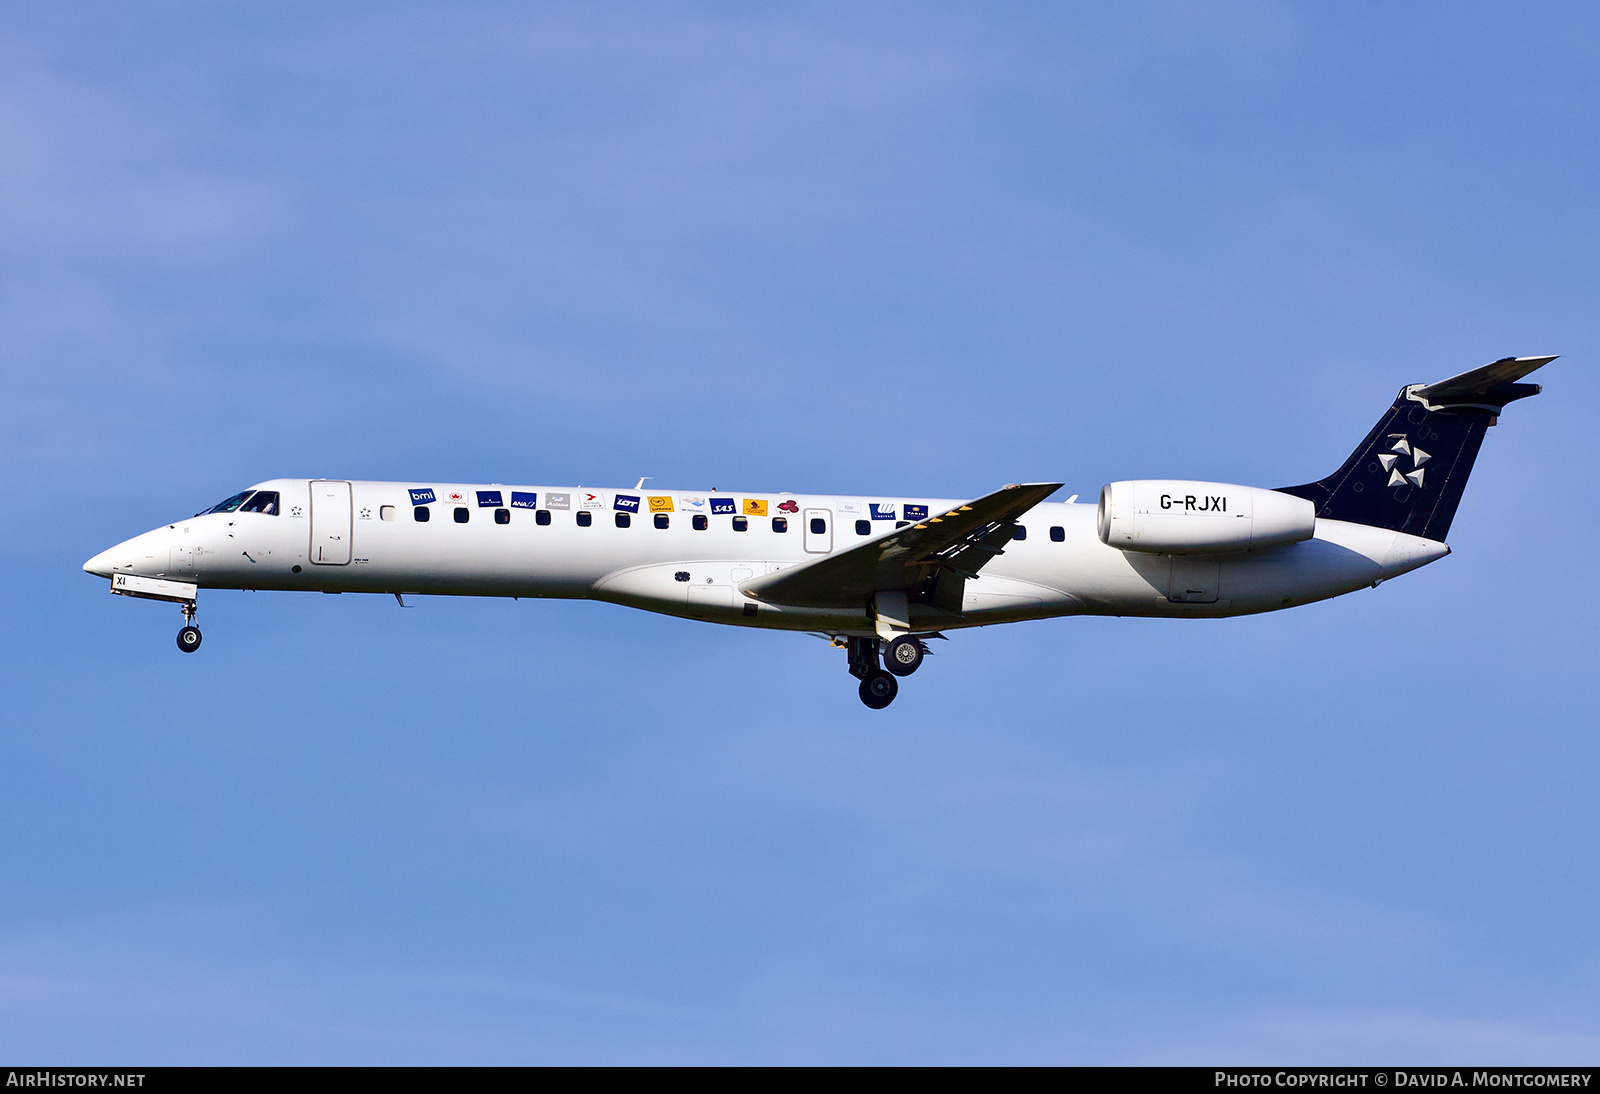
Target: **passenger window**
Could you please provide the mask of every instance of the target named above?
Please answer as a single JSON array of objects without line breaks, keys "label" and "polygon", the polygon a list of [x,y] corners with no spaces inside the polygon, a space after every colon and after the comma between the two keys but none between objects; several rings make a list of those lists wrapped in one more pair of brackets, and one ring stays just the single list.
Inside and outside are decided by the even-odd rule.
[{"label": "passenger window", "polygon": [[[250,497],[248,501],[239,507],[239,512],[254,512],[266,515],[279,515],[279,493],[275,491],[258,491]],[[394,519],[390,517],[384,519]]]},{"label": "passenger window", "polygon": [[871,535],[871,526],[869,521],[865,520],[857,520],[855,523],[855,530],[858,535],[863,536]]},{"label": "passenger window", "polygon": [[414,520],[417,522],[429,522],[431,515],[429,507],[425,506],[418,506],[413,509]]},{"label": "passenger window", "polygon": [[535,518],[537,524],[543,526],[548,526],[551,522],[551,513],[547,510],[537,510]]},{"label": "passenger window", "polygon": [[895,525],[896,529],[904,528],[909,526],[911,522],[907,521],[898,521]]},{"label": "passenger window", "polygon": [[1026,527],[1020,524],[1015,526],[1013,535],[1013,539],[1019,541],[1026,539],[1027,531]]},{"label": "passenger window", "polygon": [[827,529],[825,518],[811,518],[809,524],[811,534],[816,535],[826,534]]},{"label": "passenger window", "polygon": [[654,517],[654,526],[658,529],[668,529],[670,524],[670,517],[666,514],[656,514]]},{"label": "passenger window", "polygon": [[468,523],[470,519],[470,510],[464,507],[456,507],[453,512],[454,522],[463,524]]},{"label": "passenger window", "polygon": [[619,528],[626,528],[631,526],[631,515],[625,512],[617,512],[615,515],[615,525]]},{"label": "passenger window", "polygon": [[772,518],[772,530],[776,533],[786,533],[788,528],[788,523],[787,518],[780,517]]},{"label": "passenger window", "polygon": [[693,529],[703,531],[708,529],[709,524],[707,515],[697,514],[692,517],[692,525]]},{"label": "passenger window", "polygon": [[576,514],[576,524],[581,527],[587,527],[591,525],[592,521],[592,513],[588,511],[581,511]]},{"label": "passenger window", "polygon": [[733,530],[737,532],[745,532],[748,528],[748,519],[743,516],[735,516],[732,521]]},{"label": "passenger window", "polygon": [[384,505],[380,507],[380,519],[384,521],[394,521],[396,518],[396,507],[392,505]]},{"label": "passenger window", "polygon": [[506,525],[510,523],[511,514],[507,508],[496,508],[494,515],[495,523],[502,525]]},{"label": "passenger window", "polygon": [[1050,539],[1054,542],[1064,542],[1065,538],[1065,531],[1063,526],[1052,526],[1050,529]]}]

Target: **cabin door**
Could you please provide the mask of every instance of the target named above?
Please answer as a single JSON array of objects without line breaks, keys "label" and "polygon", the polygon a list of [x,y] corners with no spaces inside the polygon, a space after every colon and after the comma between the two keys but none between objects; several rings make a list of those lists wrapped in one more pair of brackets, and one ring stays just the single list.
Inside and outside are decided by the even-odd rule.
[{"label": "cabin door", "polygon": [[350,563],[352,555],[351,539],[353,524],[351,483],[347,481],[314,480],[310,482],[311,508],[311,539],[309,557],[312,563],[320,565],[344,565]]}]

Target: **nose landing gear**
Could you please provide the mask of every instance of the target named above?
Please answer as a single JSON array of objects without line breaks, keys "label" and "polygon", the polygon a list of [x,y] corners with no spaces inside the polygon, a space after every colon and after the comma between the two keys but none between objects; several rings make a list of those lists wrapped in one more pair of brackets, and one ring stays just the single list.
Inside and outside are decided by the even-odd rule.
[{"label": "nose landing gear", "polygon": [[198,650],[202,641],[201,631],[195,625],[196,611],[196,604],[193,600],[182,603],[182,609],[186,624],[178,633],[176,641],[179,649],[186,653],[192,653]]}]

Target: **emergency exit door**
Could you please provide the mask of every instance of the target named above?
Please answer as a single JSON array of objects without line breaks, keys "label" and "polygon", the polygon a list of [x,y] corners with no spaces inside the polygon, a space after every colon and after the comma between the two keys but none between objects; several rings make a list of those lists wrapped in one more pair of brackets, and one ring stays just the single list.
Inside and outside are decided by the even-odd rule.
[{"label": "emergency exit door", "polygon": [[352,556],[352,538],[353,520],[351,483],[347,481],[313,480],[310,484],[311,539],[309,557],[312,563],[320,565],[342,565],[350,563]]},{"label": "emergency exit door", "polygon": [[803,516],[804,524],[804,550],[810,553],[825,553],[831,550],[831,510],[820,509],[806,509]]}]

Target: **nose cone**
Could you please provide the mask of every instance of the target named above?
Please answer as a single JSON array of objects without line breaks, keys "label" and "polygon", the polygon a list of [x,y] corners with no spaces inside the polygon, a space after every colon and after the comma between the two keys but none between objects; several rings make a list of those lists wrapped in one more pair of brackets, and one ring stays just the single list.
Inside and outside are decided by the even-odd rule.
[{"label": "nose cone", "polygon": [[98,576],[109,578],[112,574],[112,557],[116,549],[112,548],[101,552],[85,562],[82,567],[85,572]]}]

